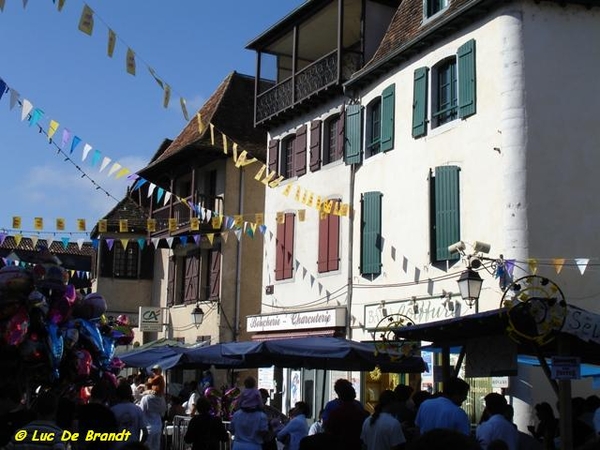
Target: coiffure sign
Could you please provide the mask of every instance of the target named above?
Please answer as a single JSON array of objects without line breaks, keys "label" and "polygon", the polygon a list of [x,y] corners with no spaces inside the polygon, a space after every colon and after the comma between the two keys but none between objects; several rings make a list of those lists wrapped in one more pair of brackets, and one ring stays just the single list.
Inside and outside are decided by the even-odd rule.
[{"label": "coiffure sign", "polygon": [[162,308],[158,307],[145,307],[141,306],[143,307],[139,307],[139,328],[141,332],[158,332],[162,331],[163,323],[163,313]]},{"label": "coiffure sign", "polygon": [[307,311],[256,316],[251,316],[247,317],[246,325],[247,331],[254,332],[277,331],[295,329],[311,329],[341,327],[346,325],[346,308],[333,308],[323,310]]}]

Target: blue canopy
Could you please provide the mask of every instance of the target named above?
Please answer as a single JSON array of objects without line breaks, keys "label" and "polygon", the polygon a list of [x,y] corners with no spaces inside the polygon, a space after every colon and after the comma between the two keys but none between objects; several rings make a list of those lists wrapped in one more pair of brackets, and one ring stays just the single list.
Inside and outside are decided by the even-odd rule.
[{"label": "blue canopy", "polygon": [[185,347],[173,346],[162,346],[158,347],[150,347],[142,349],[136,349],[116,356],[122,360],[127,366],[150,369],[152,366],[156,364],[160,365],[163,370],[166,370],[176,366],[180,363],[184,355]]}]

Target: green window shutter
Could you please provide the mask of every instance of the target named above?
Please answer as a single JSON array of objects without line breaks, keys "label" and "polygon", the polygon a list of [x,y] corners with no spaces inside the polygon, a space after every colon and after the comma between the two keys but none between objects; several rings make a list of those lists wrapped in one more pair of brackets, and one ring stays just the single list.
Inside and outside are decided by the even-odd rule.
[{"label": "green window shutter", "polygon": [[381,209],[382,205],[382,192],[366,192],[363,196],[362,202],[361,259],[361,266],[360,270],[362,275],[379,275],[381,272],[381,263],[382,241],[381,239],[382,215]]},{"label": "green window shutter", "polygon": [[362,125],[362,105],[349,105],[346,107],[345,130],[345,135],[344,158],[346,165],[361,163]]},{"label": "green window shutter", "polygon": [[459,98],[459,117],[464,118],[476,114],[476,80],[475,57],[475,40],[470,40],[460,47],[457,52],[458,68]]},{"label": "green window shutter", "polygon": [[382,94],[381,125],[381,151],[387,151],[392,149],[394,144],[394,123],[395,101],[395,83],[385,88]]},{"label": "green window shutter", "polygon": [[426,135],[427,131],[427,111],[428,75],[429,69],[426,67],[422,67],[415,70],[414,75],[413,106],[412,137],[417,138]]},{"label": "green window shutter", "polygon": [[443,166],[435,168],[435,237],[436,261],[453,260],[460,258],[457,253],[451,255],[448,251],[448,246],[460,240],[460,221],[459,198],[459,167],[455,166]]}]

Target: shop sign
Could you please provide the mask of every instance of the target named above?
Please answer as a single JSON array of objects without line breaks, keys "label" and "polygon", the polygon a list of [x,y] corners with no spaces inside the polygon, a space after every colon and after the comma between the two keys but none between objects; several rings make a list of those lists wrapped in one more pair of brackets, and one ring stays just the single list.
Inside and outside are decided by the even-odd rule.
[{"label": "shop sign", "polygon": [[331,308],[331,309],[274,314],[247,317],[246,324],[248,332],[281,331],[283,330],[312,329],[342,327],[346,325],[346,308]]},{"label": "shop sign", "polygon": [[149,307],[139,306],[139,328],[141,332],[158,332],[162,331],[163,323],[163,313],[162,308],[158,307]]},{"label": "shop sign", "polygon": [[573,357],[553,356],[551,362],[551,378],[557,380],[563,380],[580,379],[580,357]]}]

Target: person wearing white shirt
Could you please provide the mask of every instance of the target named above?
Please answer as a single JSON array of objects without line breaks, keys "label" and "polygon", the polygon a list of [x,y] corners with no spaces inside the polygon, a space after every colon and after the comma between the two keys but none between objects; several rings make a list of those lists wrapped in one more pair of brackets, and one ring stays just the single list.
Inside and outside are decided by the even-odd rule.
[{"label": "person wearing white shirt", "polygon": [[486,450],[492,441],[501,440],[505,442],[509,450],[518,450],[519,446],[519,434],[517,429],[510,421],[506,419],[505,413],[508,405],[504,396],[498,393],[490,393],[485,396],[484,400],[489,418],[477,426],[476,431],[476,437],[483,450]]}]

